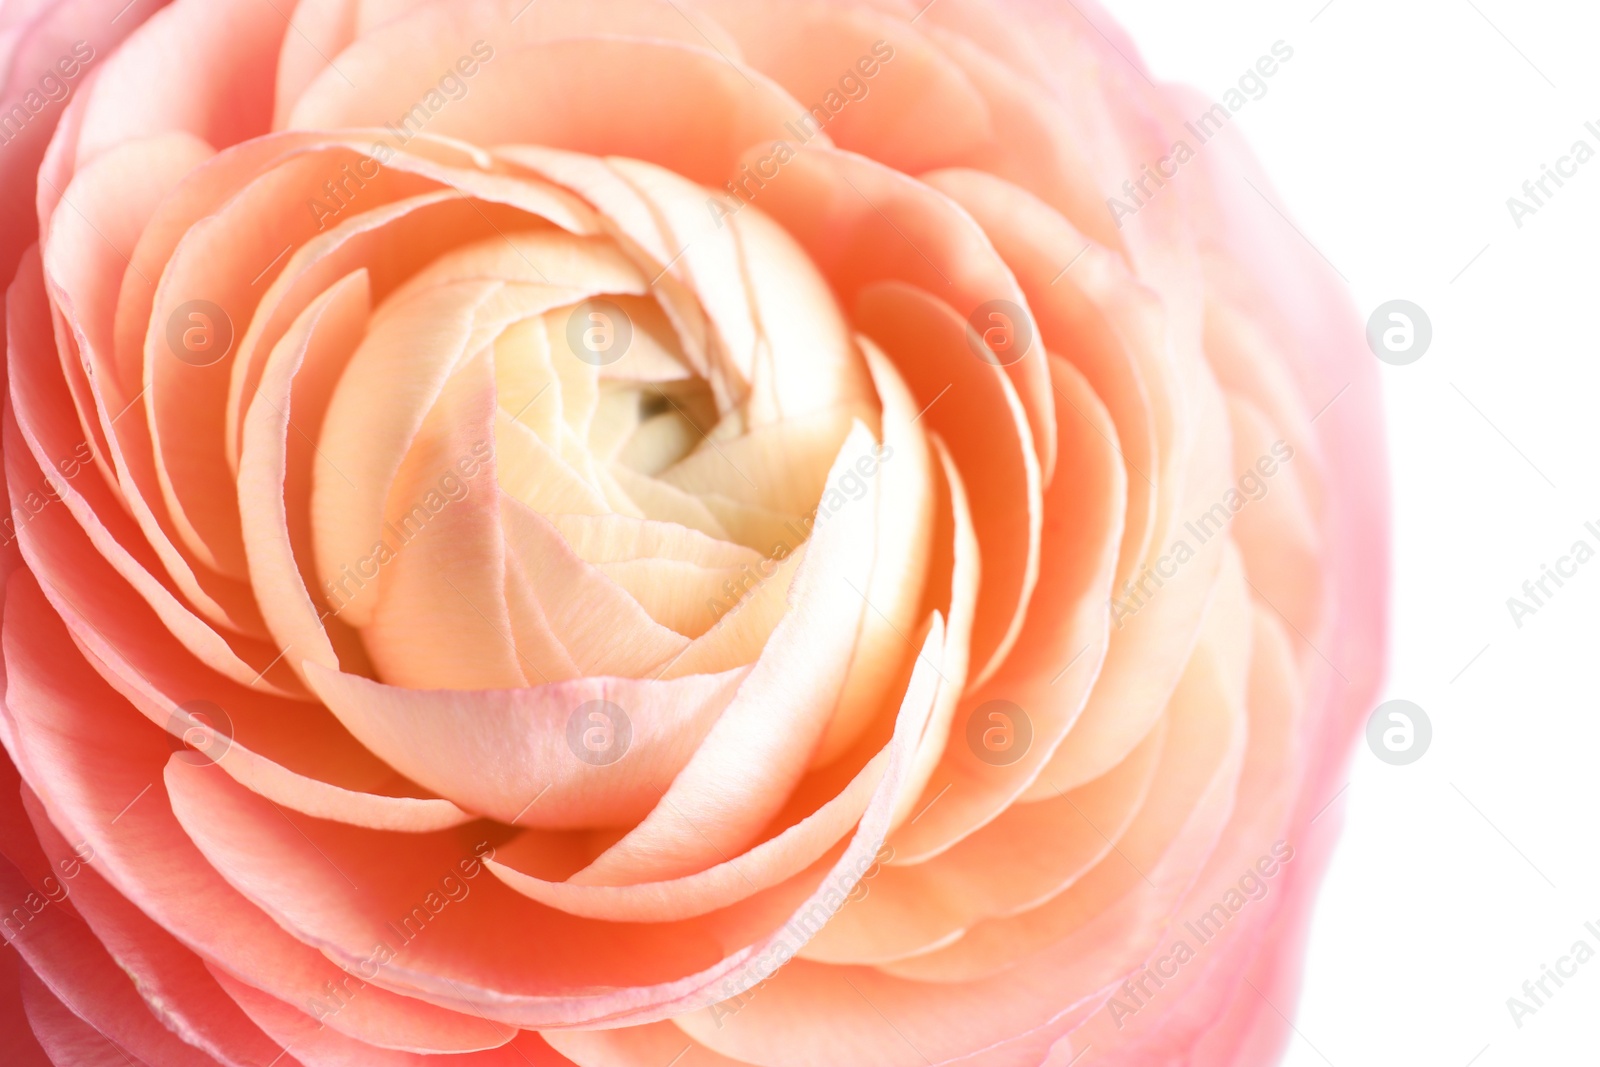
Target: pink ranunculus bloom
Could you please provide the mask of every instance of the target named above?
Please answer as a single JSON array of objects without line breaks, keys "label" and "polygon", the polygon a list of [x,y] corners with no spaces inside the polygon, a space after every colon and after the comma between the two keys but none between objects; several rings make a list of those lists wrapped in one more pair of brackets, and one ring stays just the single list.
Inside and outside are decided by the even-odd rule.
[{"label": "pink ranunculus bloom", "polygon": [[1387,520],[1374,365],[1327,265],[1266,203],[1271,188],[1212,104],[1152,84],[1123,34],[1086,3],[1015,0],[177,0],[169,5],[6,0],[0,18],[6,92],[28,118],[0,152],[7,249],[3,670],[0,925],[16,956],[0,965],[0,1029],[9,1064],[589,1067],[1270,1064],[1283,1048],[1306,919],[1338,816],[1322,815],[1383,667]]}]

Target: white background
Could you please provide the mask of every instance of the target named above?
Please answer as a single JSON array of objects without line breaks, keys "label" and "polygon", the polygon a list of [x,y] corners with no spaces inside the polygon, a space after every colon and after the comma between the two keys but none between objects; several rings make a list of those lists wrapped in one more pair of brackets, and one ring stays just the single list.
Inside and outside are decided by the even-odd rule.
[{"label": "white background", "polygon": [[1414,300],[1432,318],[1433,346],[1416,364],[1382,367],[1394,486],[1394,634],[1387,697],[1414,700],[1432,719],[1433,745],[1418,763],[1395,768],[1358,749],[1350,785],[1328,816],[1343,812],[1344,834],[1315,913],[1306,981],[1286,1062],[1291,1067],[1556,1067],[1600,1063],[1600,956],[1588,963],[1518,1029],[1505,1002],[1583,938],[1599,953],[1600,905],[1600,698],[1600,557],[1588,563],[1518,629],[1505,602],[1582,539],[1600,550],[1600,476],[1600,374],[1595,333],[1600,310],[1600,158],[1596,158],[1518,229],[1505,202],[1583,138],[1598,152],[1600,120],[1600,9],[1586,0],[1103,0],[1134,37],[1158,80],[1187,82],[1215,100],[1280,38],[1296,53],[1238,118],[1298,226],[1347,279],[1363,316],[1388,299]]}]

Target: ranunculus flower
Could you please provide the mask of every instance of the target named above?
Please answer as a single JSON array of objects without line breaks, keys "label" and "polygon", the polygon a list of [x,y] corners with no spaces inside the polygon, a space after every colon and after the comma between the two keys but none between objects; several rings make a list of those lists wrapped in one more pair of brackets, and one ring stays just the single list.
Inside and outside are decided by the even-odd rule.
[{"label": "ranunculus flower", "polygon": [[[1269,1063],[1285,1039],[1307,909],[1338,817],[1325,809],[1381,668],[1386,519],[1374,371],[1342,292],[1210,103],[1154,87],[1118,30],[1079,3],[874,0],[175,0],[121,42],[99,37],[41,160],[0,145],[7,238],[24,244],[7,297],[5,684],[0,922],[22,965],[0,967],[9,1064],[598,1066]],[[117,4],[27,0],[0,7],[9,106]],[[54,19],[50,47],[12,47],[34,24]]]}]

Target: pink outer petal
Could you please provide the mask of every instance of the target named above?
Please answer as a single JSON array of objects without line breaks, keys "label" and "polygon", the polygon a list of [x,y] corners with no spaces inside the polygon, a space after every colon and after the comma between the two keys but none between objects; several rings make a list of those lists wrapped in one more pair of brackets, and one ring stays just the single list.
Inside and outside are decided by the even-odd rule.
[{"label": "pink outer petal", "polygon": [[[1173,907],[1215,845],[1231,807],[1246,735],[1244,682],[1249,662],[1249,611],[1236,559],[1232,557],[1223,588],[1207,615],[1206,626],[1167,708],[1161,766],[1135,820],[1119,840],[1116,852],[1059,895],[1016,915],[992,917],[969,928],[966,935],[946,948],[886,965],[884,969],[904,977],[935,981],[968,980],[993,976],[1022,960],[1063,954],[1072,943],[1086,941],[1097,948],[1073,960],[1073,967],[1113,969],[1140,938],[1156,934],[1148,919]],[[1079,973],[1070,984],[1076,990],[1095,987]]]},{"label": "pink outer petal", "polygon": [[999,0],[986,6],[1004,13],[997,21],[1016,27],[1014,49],[987,49],[1004,63],[1020,53],[1032,59],[1047,106],[1070,115],[1071,137],[1082,147],[1075,150],[1071,169],[1088,175],[1071,174],[1079,200],[1064,200],[1049,188],[1012,173],[999,172],[1063,211],[1077,228],[1124,252],[1141,280],[1159,293],[1175,328],[1170,335],[1185,374],[1197,373],[1204,365],[1197,343],[1203,310],[1201,269],[1194,249],[1194,218],[1211,210],[1210,201],[1185,193],[1190,183],[1177,183],[1171,188],[1180,195],[1151,199],[1113,233],[1105,224],[1110,213],[1104,197],[1122,191],[1122,183],[1144,166],[1170,152],[1174,135],[1164,121],[1166,99],[1138,63],[1136,50],[1124,46],[1120,52],[1084,13],[1085,0],[1064,6],[1053,0]]},{"label": "pink outer petal", "polygon": [[[292,29],[284,38],[277,59],[273,96],[272,129],[280,129],[286,111],[313,80],[328,67],[332,57],[337,55],[357,37],[363,28],[363,9],[372,6],[364,0],[300,0],[292,10]],[[408,0],[398,0],[409,7]]]},{"label": "pink outer petal", "polygon": [[[219,211],[258,177],[297,154],[312,153],[328,141],[341,142],[326,135],[307,133],[256,138],[213,154],[210,146],[186,134],[188,140],[205,149],[207,158],[176,177],[180,179],[165,199],[155,205],[130,253],[131,263],[115,305],[115,359],[120,382],[132,396],[142,378],[145,342],[161,273],[194,225]],[[248,315],[234,325],[242,332],[248,324]],[[330,175],[339,169],[336,163],[329,166]],[[251,269],[251,275],[265,267],[260,264]],[[180,135],[171,135],[161,140],[176,140]],[[237,347],[242,351],[244,346],[241,338]]]},{"label": "pink outer petal", "polygon": [[8,110],[38,88],[44,75],[53,73],[72,95],[57,102],[50,102],[19,131],[11,126],[0,157],[0,196],[15,209],[0,232],[0,285],[8,284],[23,251],[37,237],[36,219],[26,217],[48,141],[63,114],[95,70],[124,38],[164,4],[165,0],[137,0],[125,8],[122,0],[52,0],[48,2],[6,3],[0,34],[0,103]]},{"label": "pink outer petal", "polygon": [[[920,659],[898,721],[885,773],[855,835],[819,887],[782,930],[759,939],[697,975],[660,985],[546,996],[500,988],[485,988],[463,977],[448,978],[463,962],[479,971],[479,980],[526,982],[522,951],[504,941],[508,929],[533,934],[525,920],[539,913],[491,891],[493,883],[476,883],[471,896],[439,920],[450,925],[471,924],[471,915],[511,910],[522,919],[492,924],[467,941],[417,936],[405,951],[422,969],[391,960],[374,980],[386,984],[398,981],[427,987],[427,998],[457,1003],[511,1025],[552,1027],[604,1021],[619,1025],[648,1022],[737,994],[768,975],[837,908],[876,855],[900,786],[911,745],[924,728],[935,685],[935,664]],[[202,833],[208,849],[225,860],[231,876],[249,884],[253,892],[271,897],[275,907],[344,941],[368,907],[357,903],[348,885],[331,869],[301,856],[292,862],[266,862],[253,848],[290,852],[309,851],[308,839],[256,813],[259,807],[221,776],[174,761],[167,775],[189,795],[183,806],[190,829]],[[362,872],[387,871],[431,879],[444,859],[456,860],[458,847],[442,839],[422,851],[410,845],[402,852],[367,832],[356,836],[335,827],[300,822],[300,829],[321,839],[324,851],[351,857],[350,847],[359,840],[365,850],[379,849],[385,857],[374,865],[360,865]],[[562,943],[582,927],[545,916],[539,922],[550,962],[569,970],[619,965],[621,959],[602,960],[596,950],[615,945],[615,934],[590,946],[590,959],[575,958]],[[633,969],[660,966],[655,941],[664,935],[635,928]],[[255,847],[242,849],[237,833],[222,832],[221,825],[244,817],[259,828]],[[360,950],[325,943],[325,949],[357,966],[374,934],[356,935]],[[936,618],[923,654],[939,656],[944,633]],[[469,944],[485,955],[475,965],[451,955]],[[411,886],[388,904],[395,915],[408,913],[398,905],[425,886]],[[284,872],[319,884],[295,889],[283,883]],[[373,890],[393,895],[395,887],[376,884],[369,873],[363,878]],[[681,966],[687,956],[685,942],[672,957]],[[503,958],[509,949],[517,964],[509,970]],[[209,799],[200,803],[198,789]]]},{"label": "pink outer petal", "polygon": [[[99,626],[73,615],[74,638],[93,667],[149,720],[177,740],[187,735],[194,746],[246,787],[292,810],[373,828],[425,832],[469,822],[472,817],[448,801],[425,796],[348,735],[320,705],[267,696],[233,685],[193,663],[155,618],[126,604],[121,611],[104,612]],[[223,722],[200,725],[196,721],[217,715],[203,704],[220,708]],[[198,729],[204,736],[197,742],[191,735]]]},{"label": "pink outer petal", "polygon": [[[1332,593],[1327,616],[1334,623],[1314,640],[1337,666],[1342,679],[1317,656],[1303,655],[1312,709],[1308,746],[1319,755],[1301,783],[1299,819],[1310,819],[1339,788],[1352,731],[1369,709],[1382,674],[1386,633],[1387,509],[1376,365],[1368,356],[1344,291],[1312,249],[1284,234],[1280,219],[1249,196],[1231,193],[1241,171],[1271,196],[1269,184],[1232,130],[1217,138],[1196,178],[1215,187],[1211,198],[1199,187],[1194,198],[1209,205],[1196,215],[1215,289],[1254,317],[1286,361],[1295,382],[1293,403],[1309,413],[1339,394],[1341,400],[1317,420],[1313,445],[1299,451],[1327,458],[1321,541],[1327,548],[1323,563]],[[1252,981],[1266,998],[1244,989],[1195,1054],[1197,1064],[1258,1065],[1276,1061],[1289,1031],[1278,1012],[1292,1013],[1307,913],[1337,830],[1332,814],[1304,832],[1303,857],[1289,874],[1290,905],[1281,911],[1253,968]],[[1279,425],[1292,434],[1300,433],[1301,420],[1279,417]],[[1256,397],[1260,389],[1233,385]],[[1263,402],[1277,415],[1283,408]]]},{"label": "pink outer petal", "polygon": [[427,0],[301,0],[292,12],[294,32],[286,33],[278,61],[273,129],[282,129],[288,112],[313,80],[329,67],[331,61],[354,41],[387,22],[407,13]]},{"label": "pink outer petal", "polygon": [[1289,883],[1284,887],[1287,898],[1269,927],[1261,933],[1260,950],[1251,962],[1247,977],[1254,990],[1243,986],[1193,1051],[1195,1067],[1270,1067],[1281,1062],[1285,1046],[1292,1038],[1292,1028],[1284,1013],[1293,1014],[1300,990],[1312,910],[1340,828],[1337,814],[1305,830],[1296,870],[1289,873]]},{"label": "pink outer petal", "polygon": [[[106,1039],[146,1063],[177,1067],[208,1067],[212,1059],[179,1039],[153,1016],[133,986],[82,921],[58,908],[48,907],[11,942],[50,994]],[[20,902],[33,891],[12,865],[0,859],[0,900]],[[48,1044],[54,1028],[41,1034]]]},{"label": "pink outer petal", "polygon": [[1175,561],[1178,543],[1188,543],[1192,556],[1176,566],[1176,576],[1138,604],[1129,618],[1125,600],[1111,600],[1112,611],[1118,615],[1106,661],[1087,705],[1068,737],[1055,752],[1044,774],[1058,789],[1069,789],[1098,776],[1121,760],[1147,733],[1169,696],[1202,623],[1217,584],[1227,542],[1219,529],[1203,540],[1178,522],[1188,523],[1218,502],[1233,483],[1231,438],[1220,391],[1208,379],[1194,399],[1196,425],[1182,451],[1186,460],[1181,496],[1163,555]]},{"label": "pink outer petal", "polygon": [[[68,480],[81,466],[81,444],[74,447],[69,427],[60,419],[47,426],[21,424],[19,412],[9,411],[5,424],[7,478],[21,512],[29,517],[17,532],[24,556],[66,614],[82,625],[153,611],[165,630],[178,638],[194,657],[240,685],[278,694],[299,692],[299,683],[274,661],[277,653],[264,643],[236,637],[230,642],[188,611],[186,605],[158,582],[124,546],[141,546],[136,534],[123,541],[98,521],[102,513],[120,528],[127,519],[113,504],[102,511],[90,505],[80,493],[104,488],[91,476]],[[14,396],[21,404],[49,408],[32,394],[35,363],[26,360],[13,366]],[[26,429],[39,431],[31,440],[23,436]],[[48,476],[40,473],[40,462],[48,464]]]},{"label": "pink outer petal", "polygon": [[751,3],[738,0],[695,0],[694,8],[707,12],[738,39],[748,62],[784,86],[802,105],[788,130],[772,135],[805,142],[821,128],[843,149],[861,153],[911,175],[965,156],[990,140],[989,114],[979,93],[917,26],[901,14],[872,10],[866,5],[823,2]]},{"label": "pink outer petal", "polygon": [[[167,131],[184,130],[219,148],[268,131],[270,125],[273,72],[289,21],[275,5],[246,0],[177,0],[141,26],[105,64],[87,95],[82,127],[78,132],[76,151],[79,167],[119,143]],[[184,56],[185,62],[174,64],[173,56]]]},{"label": "pink outer petal", "polygon": [[246,585],[212,569],[206,557],[193,553],[183,519],[169,510],[153,455],[138,377],[122,374],[113,359],[113,312],[121,294],[136,292],[151,281],[127,261],[127,251],[139,239],[158,200],[209,149],[185,135],[130,142],[105,153],[75,175],[64,196],[73,209],[55,215],[41,245],[46,284],[58,325],[56,340],[81,421],[94,428],[92,441],[114,488],[177,589],[213,624],[257,637],[264,633]]},{"label": "pink outer petal", "polygon": [[[1095,170],[1106,165],[1104,137],[1096,135],[1093,102],[1082,93],[1074,94],[1069,108],[1059,108],[1032,78],[1019,78],[1017,68],[1041,57],[1037,43],[993,15],[992,4],[960,3],[929,13],[926,31],[941,47],[948,63],[963,72],[989,111],[991,136],[961,160],[961,166],[976,168],[1010,182],[1049,203],[1055,211],[1107,248],[1120,249],[1122,241],[1108,214]],[[1068,65],[1060,54],[1044,56],[1043,80]],[[964,22],[957,33],[941,23]],[[981,41],[990,32],[1001,38],[993,42]]]},{"label": "pink outer petal", "polygon": [[[1112,857],[1061,899],[1072,906],[1066,930],[1033,932],[1018,939],[1028,952],[1011,967],[986,977],[928,974],[930,981],[905,979],[881,969],[829,967],[801,960],[790,965],[731,1019],[707,1012],[681,1016],[676,1021],[691,1037],[724,1054],[774,1067],[798,1067],[872,1048],[876,1061],[892,1064],[994,1063],[1020,1067],[1040,1062],[1042,1049],[1101,1003],[1097,991],[1151,948],[1158,930],[1150,918],[1169,914],[1211,851],[1228,816],[1245,740],[1242,708],[1222,698],[1222,665],[1209,654],[1199,656],[1177,701],[1168,758],[1187,765],[1185,775],[1157,774],[1153,797],[1121,848],[1145,872],[1146,882],[1121,857]],[[907,1047],[896,1032],[916,1035],[917,1049]],[[825,1029],[811,1024],[819,1016],[830,1019]],[[915,965],[938,954],[904,961]]]},{"label": "pink outer petal", "polygon": [[440,78],[466,57],[466,85],[478,72],[470,46],[480,39],[497,53],[519,45],[600,33],[713,47],[738,60],[738,48],[714,23],[692,22],[669,0],[544,0],[536,7],[528,7],[525,0],[347,0],[318,0],[305,15],[312,25],[300,27],[321,42],[320,55],[305,55],[309,50],[291,38],[286,41],[279,72],[276,129],[290,126],[292,113],[308,93],[319,103],[330,89],[318,80],[336,84],[334,92],[368,86],[366,97],[402,101],[394,110],[398,115],[438,86]]},{"label": "pink outer petal", "polygon": [[1326,599],[1326,578],[1320,566],[1324,551],[1318,531],[1319,521],[1313,509],[1321,505],[1321,464],[1313,452],[1293,452],[1293,460],[1279,462],[1289,446],[1287,439],[1250,400],[1237,396],[1229,398],[1236,468],[1242,472],[1258,468],[1263,456],[1276,467],[1272,485],[1256,506],[1239,513],[1230,532],[1246,563],[1259,596],[1286,620],[1290,628],[1307,634],[1320,626]]},{"label": "pink outer petal", "polygon": [[[461,1001],[486,1021],[513,1022],[495,1001],[503,996],[573,1005],[589,999],[611,999],[597,991],[643,991],[722,961],[739,936],[739,919],[670,924],[606,923],[575,917],[540,906],[483,873],[481,861],[496,854],[483,826],[430,835],[394,835],[282,815],[216,771],[175,759],[169,761],[164,775],[177,817],[197,845],[230,882],[294,934],[363,974],[376,970],[372,982],[431,1000]],[[528,954],[537,952],[542,965],[535,971],[527,967]],[[501,1026],[498,1045],[509,1037]]]},{"label": "pink outer petal", "polygon": [[553,1032],[547,1036],[549,1043],[581,1067],[655,1067],[670,1063],[675,1067],[743,1067],[744,1062],[720,1055],[696,1043],[670,1022],[657,1022],[648,1025],[606,1030]]},{"label": "pink outer petal", "polygon": [[201,960],[125,899],[93,870],[93,856],[86,847],[75,853],[49,821],[37,799],[23,786],[28,817],[56,865],[67,898],[118,966],[133,980],[148,1009],[180,1038],[225,1063],[267,1062],[285,1051],[255,1028],[219,988]]},{"label": "pink outer petal", "polygon": [[[1340,789],[1354,733],[1370,710],[1383,676],[1386,653],[1389,507],[1377,364],[1370,359],[1348,296],[1316,253],[1299,240],[1284,238],[1280,219],[1247,198],[1218,198],[1221,209],[1203,219],[1203,241],[1214,256],[1239,268],[1222,282],[1236,299],[1244,298],[1266,330],[1291,354],[1290,364],[1300,395],[1313,411],[1344,390],[1344,395],[1315,421],[1319,452],[1328,458],[1323,482],[1328,499],[1321,536],[1332,597],[1328,612],[1334,623],[1317,644],[1349,682],[1340,679],[1318,659],[1309,660],[1307,687],[1314,716],[1308,746],[1319,754],[1302,783],[1297,818],[1303,826]],[[1278,1010],[1292,1014],[1308,915],[1337,832],[1337,816],[1332,813],[1304,831],[1306,862],[1291,873],[1291,902],[1282,912],[1253,967],[1252,980]],[[1246,990],[1202,1051],[1202,1063],[1264,1065],[1277,1057],[1289,1032],[1276,1014]],[[1202,174],[1214,186],[1241,170],[1271,197],[1272,188],[1234,130],[1219,136]]]},{"label": "pink outer petal", "polygon": [[[744,149],[781,135],[782,124],[802,109],[767,77],[747,69],[704,45],[624,37],[569,37],[542,43],[498,46],[482,40],[477,28],[465,27],[445,39],[454,45],[445,64],[406,65],[395,53],[437,50],[440,42],[417,36],[408,19],[390,28],[401,41],[383,44],[384,70],[349,85],[332,70],[323,74],[296,106],[289,124],[298,129],[397,124],[436,84],[458,56],[480,63],[467,94],[432,113],[427,132],[480,145],[529,144],[602,156],[613,155],[653,162],[695,182],[716,185],[733,172]],[[520,102],[514,110],[501,106],[508,98]]]},{"label": "pink outer petal", "polygon": [[[441,1057],[374,1047],[327,1028],[291,1006],[217,971],[216,981],[254,1023],[288,1049],[292,1049],[304,1067],[427,1067],[439,1064]],[[452,1067],[557,1067],[567,1062],[534,1032],[520,1031],[507,1034],[507,1043],[495,1048],[452,1055],[445,1061]]]},{"label": "pink outer petal", "polygon": [[[1104,1051],[1124,1050],[1131,1067],[1158,1063],[1192,1046],[1231,997],[1239,994],[1242,969],[1259,945],[1258,937],[1284,903],[1287,874],[1296,855],[1297,842],[1291,841],[1289,822],[1304,761],[1304,705],[1287,632],[1265,606],[1252,605],[1254,640],[1251,668],[1249,746],[1230,825],[1178,913],[1191,925],[1173,925],[1156,947],[1163,971],[1170,967],[1173,947],[1180,941],[1198,955],[1158,987],[1149,979],[1131,996],[1125,988],[1115,993],[1119,1009],[1100,1012],[1073,1038],[1081,1045],[1093,1044]],[[1250,898],[1237,909],[1225,894],[1238,893],[1241,879],[1252,872],[1271,899]],[[1255,865],[1265,856],[1275,877],[1266,879]],[[1147,958],[1133,980],[1137,983],[1154,961]],[[1225,919],[1213,910],[1221,903]]]},{"label": "pink outer petal", "polygon": [[[158,924],[206,960],[226,967],[234,976],[284,1000],[318,1011],[330,987],[362,990],[338,1011],[320,1010],[329,1026],[371,1043],[455,1051],[482,1047],[482,1019],[438,1009],[357,981],[314,950],[292,938],[225,883],[200,854],[174,818],[159,781],[172,749],[164,732],[142,720],[90,670],[60,670],[66,636],[33,581],[15,577],[8,583],[4,630],[7,688],[5,741],[23,778],[38,796],[52,823],[70,840],[86,841],[96,852],[96,870]],[[29,625],[18,624],[19,605],[27,605]]]},{"label": "pink outer petal", "polygon": [[37,979],[23,960],[19,958],[0,960],[0,1034],[4,1034],[9,1044],[8,1052],[12,1059],[12,1067],[55,1067],[33,1033],[24,1002],[23,982],[36,983]]},{"label": "pink outer petal", "polygon": [[25,964],[19,964],[22,1001],[34,1040],[45,1050],[50,1062],[60,1067],[152,1067],[143,1060],[135,1058],[74,1012]]}]

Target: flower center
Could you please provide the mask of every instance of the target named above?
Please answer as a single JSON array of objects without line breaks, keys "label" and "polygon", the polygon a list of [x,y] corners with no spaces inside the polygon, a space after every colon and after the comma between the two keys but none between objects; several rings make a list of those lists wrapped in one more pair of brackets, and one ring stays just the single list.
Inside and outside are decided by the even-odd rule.
[{"label": "flower center", "polygon": [[[318,570],[327,607],[357,631],[380,679],[415,686],[512,687],[591,675],[650,676],[675,670],[722,670],[752,661],[789,605],[784,595],[805,550],[830,469],[854,426],[878,434],[878,406],[861,358],[820,278],[789,292],[750,293],[629,253],[620,239],[544,226],[467,244],[438,258],[394,291],[375,309],[330,403],[313,495]],[[787,276],[795,277],[798,251],[749,212],[746,260],[777,255]],[[469,655],[449,631],[452,617],[478,636]],[[344,471],[333,457],[359,458],[361,472]]]}]

